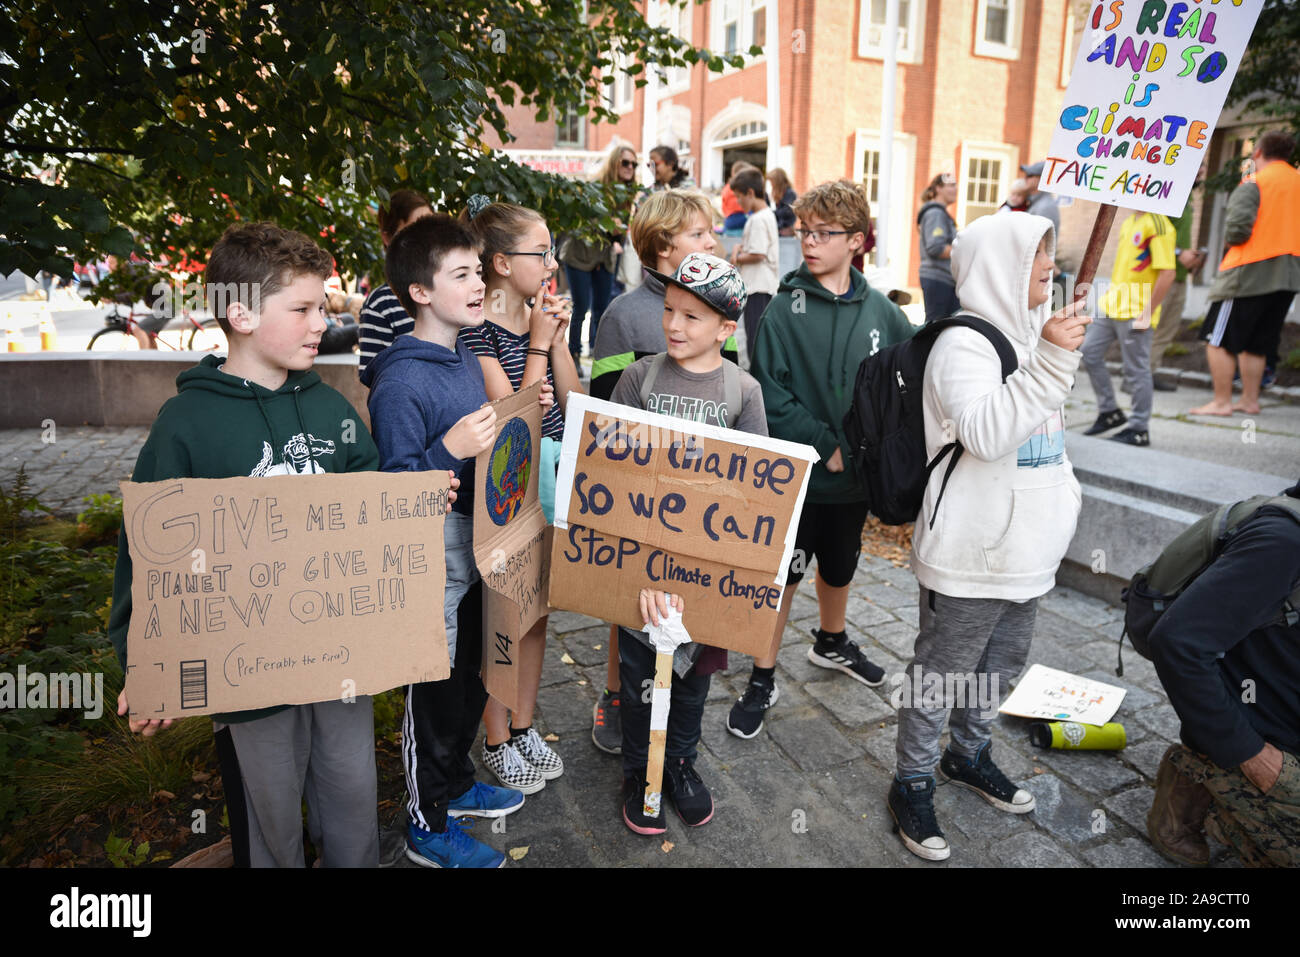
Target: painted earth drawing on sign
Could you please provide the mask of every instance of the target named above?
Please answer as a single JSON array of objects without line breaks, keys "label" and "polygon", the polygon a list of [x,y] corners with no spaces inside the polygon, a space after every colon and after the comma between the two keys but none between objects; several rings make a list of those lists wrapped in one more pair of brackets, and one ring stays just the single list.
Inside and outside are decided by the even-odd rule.
[{"label": "painted earth drawing on sign", "polygon": [[522,418],[514,418],[507,423],[498,435],[490,461],[490,470],[485,482],[487,511],[496,525],[506,525],[522,506],[527,491],[531,473],[532,443],[528,426]]}]

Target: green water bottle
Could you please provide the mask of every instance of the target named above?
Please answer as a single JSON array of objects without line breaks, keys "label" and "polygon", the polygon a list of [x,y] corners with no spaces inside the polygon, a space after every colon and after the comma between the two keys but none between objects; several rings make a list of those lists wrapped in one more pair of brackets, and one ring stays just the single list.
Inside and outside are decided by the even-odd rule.
[{"label": "green water bottle", "polygon": [[1036,722],[1030,726],[1030,740],[1036,747],[1069,750],[1120,750],[1126,746],[1126,733],[1123,725],[1116,722],[1109,722],[1101,726],[1076,722]]}]

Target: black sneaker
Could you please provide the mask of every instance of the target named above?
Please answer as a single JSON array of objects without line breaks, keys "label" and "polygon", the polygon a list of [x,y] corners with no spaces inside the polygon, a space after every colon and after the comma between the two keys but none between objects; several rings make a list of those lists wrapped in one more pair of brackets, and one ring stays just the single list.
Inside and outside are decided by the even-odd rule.
[{"label": "black sneaker", "polygon": [[622,738],[620,696],[619,692],[610,692],[606,688],[593,707],[593,720],[592,739],[595,746],[605,753],[616,755],[621,754]]},{"label": "black sneaker", "polygon": [[821,667],[840,670],[871,688],[883,684],[885,671],[865,658],[856,644],[843,632],[832,636],[818,629],[811,629],[816,640],[813,646],[809,648],[807,656],[810,662]]},{"label": "black sneaker", "polygon": [[1124,429],[1124,430],[1109,438],[1111,440],[1135,446],[1150,446],[1149,433],[1145,430]]},{"label": "black sneaker", "polygon": [[644,804],[646,784],[645,775],[643,771],[640,775],[624,776],[624,787],[623,818],[628,827],[636,833],[644,835],[660,835],[666,832],[662,808],[659,811],[658,817],[651,817],[644,812]]},{"label": "black sneaker", "polygon": [[1110,412],[1101,413],[1091,427],[1084,431],[1084,435],[1095,435],[1113,429],[1127,422],[1127,416],[1121,411],[1117,409]]},{"label": "black sneaker", "polygon": [[933,806],[934,780],[929,776],[900,780],[896,777],[892,780],[887,803],[888,809],[895,822],[893,831],[898,834],[907,849],[922,859],[933,861],[946,860],[950,855],[950,847],[937,823]]},{"label": "black sneaker", "polygon": [[974,791],[979,794],[995,807],[1016,814],[1024,814],[1035,810],[1036,800],[1032,794],[1012,783],[991,760],[991,742],[985,742],[975,759],[962,758],[946,748],[940,763],[940,772],[953,783]]},{"label": "black sneaker", "polygon": [[743,739],[752,739],[762,730],[765,712],[779,700],[779,690],[774,680],[768,683],[751,678],[745,693],[733,706],[726,721],[727,731]]},{"label": "black sneaker", "polygon": [[694,768],[693,763],[683,759],[667,759],[664,770],[664,796],[671,801],[680,818],[689,826],[700,826],[711,820],[714,812],[714,805],[709,791]]}]

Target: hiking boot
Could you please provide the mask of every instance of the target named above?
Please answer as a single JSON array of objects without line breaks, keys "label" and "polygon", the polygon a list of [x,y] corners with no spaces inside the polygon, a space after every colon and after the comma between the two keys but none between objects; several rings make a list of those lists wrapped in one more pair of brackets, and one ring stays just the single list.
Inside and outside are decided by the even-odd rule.
[{"label": "hiking boot", "polygon": [[497,750],[489,750],[485,740],[482,755],[483,764],[492,771],[504,787],[528,794],[536,793],[545,787],[546,782],[541,773],[524,759],[511,741],[506,742]]},{"label": "hiking boot", "polygon": [[1124,429],[1124,430],[1109,438],[1111,440],[1135,446],[1150,446],[1149,433],[1145,430]]},{"label": "hiking boot", "polygon": [[621,713],[619,692],[611,692],[606,689],[596,701],[593,711],[592,741],[597,748],[605,753],[617,755],[621,753]]},{"label": "hiking boot", "polygon": [[1166,751],[1159,766],[1153,804],[1147,816],[1148,835],[1153,846],[1166,857],[1181,864],[1205,867],[1209,862],[1209,850],[1204,831],[1206,817],[1211,801],[1210,792],[1202,785],[1181,774],[1171,761],[1170,756],[1177,746],[1172,745]]},{"label": "hiking boot", "polygon": [[435,868],[501,868],[505,863],[506,855],[470,837],[463,829],[469,824],[448,816],[445,831],[440,833],[424,831],[413,824],[408,824],[408,829],[405,853],[408,858],[421,866]]},{"label": "hiking boot", "polygon": [[1121,411],[1117,409],[1110,412],[1100,413],[1092,426],[1084,431],[1084,435],[1095,435],[1113,429],[1127,422],[1127,416]]},{"label": "hiking boot", "polygon": [[818,629],[811,629],[816,640],[813,646],[809,648],[807,656],[810,662],[821,667],[839,670],[870,687],[877,687],[883,683],[885,674],[883,669],[867,660],[853,641],[849,640],[843,631],[835,636]]},{"label": "hiking boot", "polygon": [[535,728],[530,727],[526,732],[516,732],[512,729],[510,744],[528,764],[532,766],[546,782],[562,776],[564,768],[563,761],[557,753],[547,745]]},{"label": "hiking boot", "polygon": [[1035,809],[1036,800],[1031,793],[1014,785],[991,760],[991,742],[985,742],[974,759],[966,758],[953,753],[950,748],[945,751],[940,763],[940,772],[953,783],[977,792],[996,808],[1015,814],[1029,813]]},{"label": "hiking boot", "polygon": [[448,802],[447,813],[448,817],[473,816],[491,818],[503,817],[521,808],[525,801],[524,795],[516,789],[495,787],[475,781],[468,790],[458,797]]},{"label": "hiking boot", "polygon": [[932,861],[946,860],[950,855],[950,847],[937,823],[933,807],[934,781],[931,776],[917,776],[900,781],[896,776],[891,783],[887,804],[890,813],[894,820],[893,832],[899,835],[906,848],[920,858]]},{"label": "hiking boot", "polygon": [[727,730],[738,737],[745,739],[752,739],[762,730],[765,712],[779,700],[779,691],[774,680],[769,683],[751,678],[746,691],[732,707],[726,721]]},{"label": "hiking boot", "polygon": [[666,759],[664,773],[664,796],[671,802],[682,821],[692,827],[703,825],[713,818],[714,807],[710,792],[694,768],[693,762],[682,759]]},{"label": "hiking boot", "polygon": [[661,806],[658,817],[650,817],[644,813],[644,804],[646,784],[645,771],[624,777],[624,787],[623,818],[628,827],[636,833],[644,835],[659,835],[666,832],[663,811]]}]

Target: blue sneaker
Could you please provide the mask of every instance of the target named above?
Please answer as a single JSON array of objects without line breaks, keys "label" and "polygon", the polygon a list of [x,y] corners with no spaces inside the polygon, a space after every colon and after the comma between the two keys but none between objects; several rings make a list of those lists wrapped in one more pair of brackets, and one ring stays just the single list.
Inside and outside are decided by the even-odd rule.
[{"label": "blue sneaker", "polygon": [[456,818],[448,817],[446,824],[446,830],[442,833],[427,832],[412,824],[408,824],[406,855],[410,860],[424,867],[443,868],[501,868],[504,864],[506,855],[470,837],[463,829],[469,825]]},{"label": "blue sneaker", "polygon": [[447,814],[451,816],[473,816],[493,818],[506,816],[522,807],[525,801],[524,793],[514,789],[491,786],[475,781],[473,785],[462,795],[448,803]]}]

